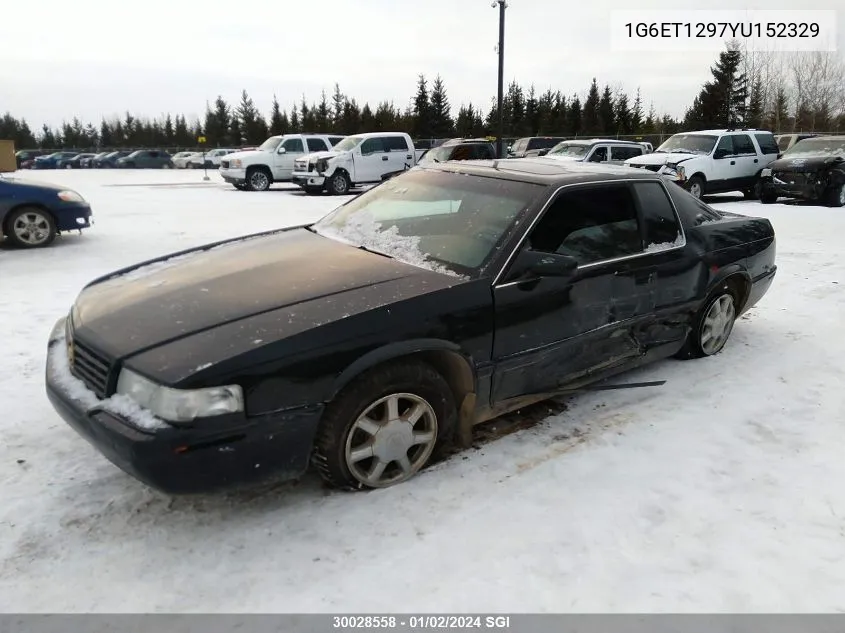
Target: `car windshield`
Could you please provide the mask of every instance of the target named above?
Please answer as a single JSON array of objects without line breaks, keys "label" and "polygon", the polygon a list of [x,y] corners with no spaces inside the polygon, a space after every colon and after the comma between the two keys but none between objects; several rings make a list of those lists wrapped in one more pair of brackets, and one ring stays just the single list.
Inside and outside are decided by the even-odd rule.
[{"label": "car windshield", "polygon": [[360,137],[351,136],[345,138],[337,144],[333,146],[332,151],[349,151],[353,149],[363,142],[364,138]]},{"label": "car windshield", "polygon": [[434,162],[441,162],[448,161],[456,146],[440,146],[426,152],[424,156],[420,159],[419,163]]},{"label": "car windshield", "polygon": [[701,154],[709,154],[713,149],[719,137],[712,135],[688,134],[676,134],[659,146],[655,153],[678,153]]},{"label": "car windshield", "polygon": [[577,157],[585,157],[591,146],[588,144],[564,142],[556,145],[548,152],[548,155],[555,155]]},{"label": "car windshield", "polygon": [[262,151],[270,152],[275,151],[279,144],[281,143],[282,139],[281,137],[271,137],[261,144],[258,149]]},{"label": "car windshield", "polygon": [[542,185],[430,170],[413,170],[385,182],[340,207],[312,226],[311,230],[323,236],[386,255],[412,265],[449,274],[472,275],[485,265],[501,248],[515,224],[531,203],[544,189]]},{"label": "car windshield", "polygon": [[785,152],[784,156],[793,157],[799,155],[806,154],[834,156],[841,156],[845,159],[845,137],[838,139],[806,139],[798,142]]}]

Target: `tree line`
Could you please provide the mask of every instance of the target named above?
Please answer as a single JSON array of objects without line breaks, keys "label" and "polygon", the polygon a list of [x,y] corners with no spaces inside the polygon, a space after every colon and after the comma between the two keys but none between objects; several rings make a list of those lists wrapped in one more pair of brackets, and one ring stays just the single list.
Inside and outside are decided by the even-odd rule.
[{"label": "tree line", "polygon": [[[730,42],[711,68],[711,76],[681,119],[657,113],[652,102],[645,108],[639,88],[632,96],[619,86],[600,85],[595,78],[584,93],[566,94],[560,90],[539,91],[512,80],[503,98],[504,136],[511,138],[536,135],[581,136],[665,136],[684,130],[733,127],[754,127],[781,133],[800,131],[845,132],[845,62],[834,53],[763,53],[744,50],[741,42]],[[38,130],[31,129],[26,120],[7,113],[0,118],[0,138],[11,139],[18,148],[79,149],[138,147],[195,147],[201,135],[210,147],[258,145],[271,135],[298,132],[350,134],[377,131],[406,131],[416,138],[431,138],[495,136],[499,125],[495,103],[487,107],[471,103],[461,104],[454,113],[443,79],[438,75],[432,82],[420,74],[415,95],[404,109],[392,102],[384,100],[373,107],[343,93],[337,83],[331,95],[323,91],[319,101],[309,103],[303,95],[299,101],[284,109],[275,95],[266,117],[244,89],[239,102],[231,105],[220,96],[206,106],[204,117],[189,122],[184,115],[150,118],[131,114],[103,119],[98,127],[75,117],[55,129],[45,124]]]}]

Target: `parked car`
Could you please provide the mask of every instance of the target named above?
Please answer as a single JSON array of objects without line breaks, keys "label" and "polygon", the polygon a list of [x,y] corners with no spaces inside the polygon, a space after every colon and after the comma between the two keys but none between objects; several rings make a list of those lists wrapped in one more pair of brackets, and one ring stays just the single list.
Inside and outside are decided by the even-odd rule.
[{"label": "parked car", "polygon": [[219,173],[224,180],[240,190],[249,191],[265,191],[275,182],[290,182],[292,177],[294,162],[297,158],[311,152],[328,150],[345,137],[337,135],[295,134],[269,137],[257,150],[236,152],[221,159]]},{"label": "parked car", "polygon": [[43,151],[39,150],[18,150],[15,154],[17,168],[20,169],[24,168],[23,164],[33,160],[37,157],[43,155]]},{"label": "parked car", "polygon": [[93,159],[93,166],[96,168],[117,168],[117,163],[118,159],[131,155],[132,151],[120,150],[122,151],[115,151],[107,153],[105,156]]},{"label": "parked car", "polygon": [[215,148],[204,153],[198,152],[187,159],[186,168],[199,169],[204,167],[209,168],[219,168],[223,157],[234,153],[238,150],[223,148]]},{"label": "parked car", "polygon": [[534,157],[539,156],[541,151],[545,149],[547,150],[553,147],[565,139],[561,137],[527,137],[516,140],[508,149],[508,156],[512,158],[517,158]]},{"label": "parked car", "polygon": [[173,168],[171,157],[165,150],[137,150],[124,157],[117,159],[116,164],[117,168],[162,169],[169,169]]},{"label": "parked car", "polygon": [[783,154],[782,158],[771,163],[761,174],[762,186],[760,201],[767,204],[775,203],[779,197],[797,198],[823,203],[831,207],[845,207],[845,136],[810,137],[798,142]]},{"label": "parked car", "polygon": [[104,158],[111,152],[102,152],[95,154],[88,157],[80,160],[80,166],[83,168],[93,168],[95,160]]},{"label": "parked car", "polygon": [[625,161],[627,166],[655,171],[675,180],[698,198],[706,194],[735,191],[741,191],[745,197],[752,199],[759,198],[761,188],[760,176],[761,170],[778,158],[779,150],[772,132],[744,129],[740,130],[728,129],[679,133],[672,136],[653,153]]},{"label": "parked car", "polygon": [[81,153],[72,157],[58,160],[56,164],[56,168],[69,169],[78,169],[83,168],[82,161],[92,159],[97,154],[91,153]]},{"label": "parked car", "polygon": [[95,279],[83,289],[66,317],[55,323],[47,345],[46,391],[57,412],[110,460],[141,481],[171,494],[204,491],[269,476],[296,478],[312,463],[329,484],[351,489],[388,487],[410,478],[453,442],[465,443],[473,425],[663,358],[714,356],[726,346],[737,318],[764,297],[776,274],[774,229],[768,219],[718,212],[653,172],[540,158],[532,161],[450,162],[413,169],[347,202],[314,224],[234,238],[150,260]]},{"label": "parked car", "polygon": [[414,167],[425,150],[416,150],[409,134],[396,132],[379,132],[348,136],[330,151],[314,153],[297,159],[294,163],[292,180],[307,193],[314,194],[325,190],[334,195],[345,195],[355,186],[380,182],[397,174]]},{"label": "parked car", "polygon": [[175,168],[180,169],[187,168],[188,160],[195,156],[201,156],[202,152],[190,151],[184,151],[173,154],[171,158]]},{"label": "parked car", "polygon": [[645,149],[641,143],[609,139],[586,139],[582,140],[567,140],[559,143],[547,151],[544,155],[553,159],[581,162],[601,162],[622,165],[626,160],[646,154]]},{"label": "parked car", "polygon": [[491,142],[485,139],[451,139],[435,147],[424,152],[417,164],[422,165],[431,162],[436,163],[449,161],[474,160],[488,160],[496,158],[496,148]]},{"label": "parked car", "polygon": [[76,156],[79,152],[73,151],[61,151],[59,152],[55,152],[45,156],[36,157],[32,166],[32,169],[56,169],[59,162]]},{"label": "parked car", "polygon": [[796,133],[792,134],[783,134],[775,136],[780,152],[784,153],[797,143],[806,139],[818,136],[817,134],[809,133]]},{"label": "parked car", "polygon": [[92,213],[90,205],[77,192],[62,186],[40,183],[17,178],[0,177],[0,232],[12,243],[21,248],[34,248],[47,246],[52,243],[57,235],[64,232],[88,228],[92,222]]}]

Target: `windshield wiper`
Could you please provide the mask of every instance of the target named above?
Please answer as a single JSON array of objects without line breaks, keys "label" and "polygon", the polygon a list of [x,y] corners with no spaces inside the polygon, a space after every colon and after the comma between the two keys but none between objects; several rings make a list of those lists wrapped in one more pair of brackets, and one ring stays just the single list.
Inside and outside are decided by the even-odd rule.
[{"label": "windshield wiper", "polygon": [[362,245],[358,245],[357,248],[364,251],[391,259],[395,259],[395,257],[383,252],[373,249],[367,247]]}]

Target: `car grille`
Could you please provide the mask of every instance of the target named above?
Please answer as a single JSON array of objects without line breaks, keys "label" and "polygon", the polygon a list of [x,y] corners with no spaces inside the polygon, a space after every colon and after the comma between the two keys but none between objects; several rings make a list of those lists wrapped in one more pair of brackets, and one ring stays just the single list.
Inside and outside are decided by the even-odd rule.
[{"label": "car grille", "polygon": [[815,183],[815,173],[793,172],[773,172],[773,178],[787,184],[793,184],[796,186],[801,186],[813,184]]},{"label": "car grille", "polygon": [[229,161],[223,160],[222,159],[221,164],[222,168],[226,169],[229,168]]},{"label": "car grille", "polygon": [[107,396],[111,372],[111,365],[108,359],[94,351],[90,347],[72,338],[69,344],[69,361],[71,373],[78,378],[101,399]]},{"label": "car grille", "polygon": [[309,166],[307,162],[305,161],[295,161],[294,167],[295,171],[309,171]]}]

